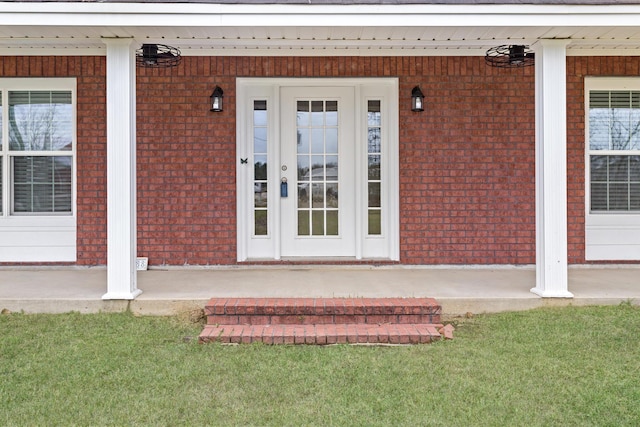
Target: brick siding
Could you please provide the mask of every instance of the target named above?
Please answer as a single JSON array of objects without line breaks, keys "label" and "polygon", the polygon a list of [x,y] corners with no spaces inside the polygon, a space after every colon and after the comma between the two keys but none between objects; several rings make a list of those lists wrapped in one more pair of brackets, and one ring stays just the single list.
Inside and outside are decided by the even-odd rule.
[{"label": "brick siding", "polygon": [[[531,264],[535,262],[535,151],[534,68],[509,70],[487,67],[481,57],[290,57],[185,57],[177,69],[138,69],[137,93],[138,195],[138,254],[149,257],[150,265],[199,265],[232,264],[236,263],[235,134],[235,77],[399,77],[400,86],[400,240],[401,262],[408,264]],[[106,264],[106,63],[104,57],[0,57],[0,69],[5,77],[78,77],[78,265]],[[568,163],[569,263],[584,263],[584,77],[588,75],[631,76],[639,74],[640,58],[568,57]],[[224,88],[225,112],[213,114],[208,110],[209,96],[215,84]],[[409,110],[409,93],[418,84],[425,95],[425,113],[414,113]]]}]

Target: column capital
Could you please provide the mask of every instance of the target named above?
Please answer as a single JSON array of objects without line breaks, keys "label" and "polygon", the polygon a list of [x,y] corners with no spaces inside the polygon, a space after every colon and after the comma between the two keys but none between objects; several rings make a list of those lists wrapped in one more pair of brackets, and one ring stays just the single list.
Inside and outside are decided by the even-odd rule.
[{"label": "column capital", "polygon": [[540,39],[531,45],[531,48],[535,51],[543,49],[546,47],[558,47],[560,48],[568,46],[573,41],[570,39]]}]

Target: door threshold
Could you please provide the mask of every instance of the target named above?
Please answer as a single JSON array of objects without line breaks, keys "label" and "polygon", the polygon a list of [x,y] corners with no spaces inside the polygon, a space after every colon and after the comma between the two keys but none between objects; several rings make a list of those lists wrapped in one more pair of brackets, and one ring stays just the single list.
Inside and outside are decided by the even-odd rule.
[{"label": "door threshold", "polygon": [[388,259],[357,259],[354,257],[315,257],[311,258],[289,257],[284,257],[279,260],[269,259],[249,259],[238,263],[238,265],[375,265],[396,265],[401,262]]}]

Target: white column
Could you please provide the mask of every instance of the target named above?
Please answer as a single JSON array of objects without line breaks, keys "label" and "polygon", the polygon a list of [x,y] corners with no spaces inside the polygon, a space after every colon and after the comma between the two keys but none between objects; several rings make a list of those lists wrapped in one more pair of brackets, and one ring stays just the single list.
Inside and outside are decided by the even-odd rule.
[{"label": "white column", "polygon": [[567,172],[566,153],[567,149],[566,132],[567,127],[566,112],[566,48],[569,40],[540,40],[535,46],[536,159],[536,287],[530,290],[541,297],[557,297],[570,298],[574,296],[568,290],[567,183]]},{"label": "white column", "polygon": [[115,39],[103,39],[107,47],[107,216],[107,292],[102,299],[135,299],[142,291],[137,289],[136,256],[136,149],[135,139],[136,131],[135,50],[132,39],[113,38]]}]

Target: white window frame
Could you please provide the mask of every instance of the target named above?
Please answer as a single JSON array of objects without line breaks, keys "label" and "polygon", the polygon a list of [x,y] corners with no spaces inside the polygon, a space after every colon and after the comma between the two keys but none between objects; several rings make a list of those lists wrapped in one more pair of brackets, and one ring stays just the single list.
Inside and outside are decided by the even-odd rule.
[{"label": "white window frame", "polygon": [[[627,90],[640,91],[640,78],[627,78],[587,77],[585,81],[585,232],[585,258],[589,261],[619,261],[640,260],[640,212],[608,211],[591,211],[590,156],[594,153],[610,154],[610,151],[590,150],[589,141],[589,100],[591,91],[604,91]],[[640,155],[640,151],[632,150],[619,152],[623,154]]]},{"label": "white window frame", "polygon": [[[1,152],[2,172],[2,212],[0,216],[0,262],[75,262],[77,258],[77,210],[77,164],[77,84],[75,78],[0,78],[0,90],[2,98],[2,148]],[[72,149],[57,154],[72,157],[71,213],[61,213],[57,212],[25,214],[21,213],[12,214],[12,194],[11,160],[9,142],[9,119],[8,94],[12,91],[70,91],[72,102]],[[28,153],[33,156],[50,155],[51,152],[32,151]]]}]

